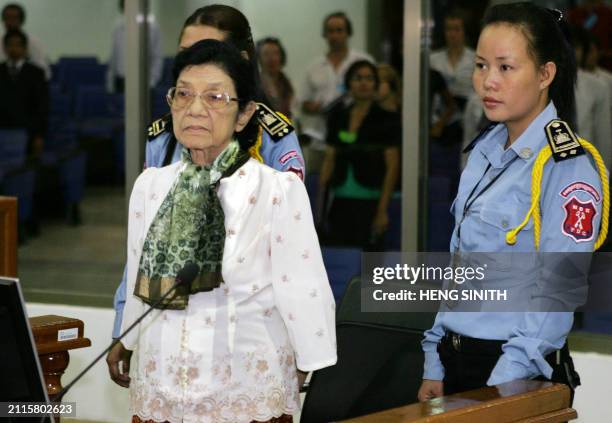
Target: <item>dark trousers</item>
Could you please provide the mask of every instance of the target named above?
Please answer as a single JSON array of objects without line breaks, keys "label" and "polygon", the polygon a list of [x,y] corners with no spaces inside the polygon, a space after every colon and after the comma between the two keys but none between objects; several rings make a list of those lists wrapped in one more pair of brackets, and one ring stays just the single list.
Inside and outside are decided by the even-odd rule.
[{"label": "dark trousers", "polygon": [[323,236],[324,245],[343,246],[349,246],[361,248],[365,251],[384,251],[384,234],[375,234],[372,230],[372,224],[377,211],[378,204],[378,200],[369,200],[342,198],[334,198],[329,214],[329,232]]},{"label": "dark trousers", "polygon": [[[493,369],[502,353],[502,345],[507,341],[486,340],[471,338],[448,332],[438,345],[438,351],[445,370],[444,385],[444,394],[446,395],[485,387]],[[566,343],[561,350],[552,353],[545,357],[553,371],[551,379],[541,376],[534,379],[566,384],[570,389],[570,406],[573,402],[575,388],[580,385],[580,378],[576,371]]]}]

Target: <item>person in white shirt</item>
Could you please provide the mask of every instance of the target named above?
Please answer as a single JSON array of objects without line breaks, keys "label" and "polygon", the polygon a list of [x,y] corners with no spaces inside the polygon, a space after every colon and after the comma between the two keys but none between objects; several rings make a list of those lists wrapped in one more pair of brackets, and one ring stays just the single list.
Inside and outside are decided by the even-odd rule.
[{"label": "person in white shirt", "polygon": [[[28,43],[28,60],[43,70],[47,81],[51,80],[51,73],[50,64],[44,49],[40,41],[31,35],[27,33]],[[4,6],[2,10],[2,20],[5,28],[5,32],[12,30],[17,30],[26,33],[22,27],[25,22],[26,16],[25,9],[20,5],[15,3],[11,3]],[[0,48],[0,62],[6,61],[7,59],[5,50]]]},{"label": "person in white shirt", "polygon": [[577,132],[581,137],[594,144],[600,152],[608,169],[612,163],[612,127],[610,89],[607,82],[598,78],[594,73],[587,71],[586,60],[592,45],[592,40],[588,33],[581,28],[577,27],[572,29],[572,38],[577,62],[579,66],[578,71],[575,91],[576,99],[577,125]]},{"label": "person in white shirt", "polygon": [[[446,15],[444,23],[444,32],[446,47],[430,54],[430,67],[442,74],[449,90],[453,96],[460,110],[462,111],[468,98],[473,93],[472,82],[472,74],[474,67],[475,55],[474,50],[466,46],[465,33],[465,17],[458,11]],[[454,120],[460,120],[461,114],[457,113]]]},{"label": "person in white shirt", "polygon": [[[123,92],[124,88],[125,72],[125,64],[126,58],[125,54],[126,34],[125,18],[123,14],[124,8],[124,0],[120,0],[119,5],[122,15],[117,20],[112,35],[112,42],[111,55],[109,60],[107,78],[107,90],[115,92]],[[153,15],[149,14],[147,17],[147,23],[149,34],[148,43],[149,73],[149,87],[154,87],[158,84],[162,76],[163,63],[161,37],[161,33],[159,28]]]},{"label": "person in white shirt", "polygon": [[331,108],[347,91],[343,81],[346,72],[351,65],[357,61],[363,59],[374,62],[373,58],[368,54],[354,50],[349,47],[349,39],[352,34],[352,23],[344,12],[336,12],[327,16],[323,22],[323,36],[327,41],[329,48],[327,53],[317,58],[309,65],[301,92],[302,128],[302,134],[308,136],[312,141],[311,147],[316,150],[323,151],[325,147],[326,128],[325,115]]}]

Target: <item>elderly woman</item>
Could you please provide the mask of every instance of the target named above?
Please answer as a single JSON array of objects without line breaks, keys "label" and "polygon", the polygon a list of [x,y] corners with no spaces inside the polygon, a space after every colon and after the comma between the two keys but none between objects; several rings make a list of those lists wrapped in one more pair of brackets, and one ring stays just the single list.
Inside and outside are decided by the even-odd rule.
[{"label": "elderly woman", "polygon": [[176,86],[168,92],[174,135],[183,146],[182,161],[162,168],[149,168],[138,177],[130,198],[128,240],[128,296],[123,323],[125,329],[172,286],[178,272],[191,262],[201,269],[190,286],[183,287],[122,341],[136,359],[131,368],[130,395],[134,420],[224,422],[278,421],[289,422],[299,407],[297,368],[306,373],[336,363],[334,303],[322,261],[305,187],[295,174],[278,172],[250,158],[247,151],[258,133],[253,117],[255,89],[252,67],[235,48],[215,40],[202,40],[177,55],[174,70]]}]

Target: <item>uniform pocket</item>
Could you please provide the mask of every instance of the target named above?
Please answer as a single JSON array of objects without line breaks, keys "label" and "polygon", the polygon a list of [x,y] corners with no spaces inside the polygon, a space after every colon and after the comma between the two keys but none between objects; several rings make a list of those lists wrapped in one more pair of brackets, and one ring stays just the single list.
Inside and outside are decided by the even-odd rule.
[{"label": "uniform pocket", "polygon": [[[507,232],[519,226],[525,217],[529,209],[529,205],[519,204],[508,204],[507,207],[487,205],[483,206],[480,212],[481,219],[486,223],[504,232]],[[531,231],[533,228],[533,220],[530,218],[528,222],[522,231]]]}]

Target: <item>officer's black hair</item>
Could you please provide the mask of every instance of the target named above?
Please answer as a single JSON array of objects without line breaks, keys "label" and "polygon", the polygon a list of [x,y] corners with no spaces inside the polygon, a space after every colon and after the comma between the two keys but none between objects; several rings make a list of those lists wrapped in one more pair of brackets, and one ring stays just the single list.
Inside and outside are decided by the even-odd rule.
[{"label": "officer's black hair", "polygon": [[286,65],[287,57],[286,52],[283,46],[278,38],[272,37],[267,37],[260,40],[256,43],[256,47],[257,57],[259,58],[261,51],[262,47],[266,44],[271,44],[275,45],[279,48],[281,61],[281,65],[284,66]]},{"label": "officer's black hair", "polygon": [[[229,43],[210,39],[199,41],[190,47],[178,53],[174,60],[173,75],[175,85],[182,71],[189,66],[208,64],[213,64],[223,69],[232,80],[236,89],[237,96],[240,100],[238,104],[240,112],[244,111],[249,101],[255,101],[256,95],[254,76],[251,63],[244,58],[238,49]],[[258,125],[254,114],[249,122],[241,132],[236,133],[235,137],[243,150],[247,150],[255,143],[258,132]]]},{"label": "officer's black hair", "polygon": [[344,83],[347,90],[348,91],[350,87],[350,82],[351,80],[357,72],[359,70],[362,68],[368,68],[372,71],[375,84],[375,89],[379,89],[378,88],[380,81],[376,65],[369,61],[370,60],[359,60],[355,62],[350,66],[346,72],[344,79]]},{"label": "officer's black hair", "polygon": [[227,33],[227,37],[224,41],[231,43],[240,50],[246,52],[251,62],[256,64],[255,52],[255,48],[250,26],[246,17],[238,10],[230,6],[220,4],[216,4],[199,8],[190,15],[183,24],[183,31],[187,26],[202,25],[211,26]]},{"label": "officer's black hair", "polygon": [[322,36],[325,37],[326,35],[328,21],[333,18],[342,18],[345,22],[346,29],[349,36],[352,36],[353,30],[351,21],[345,13],[341,11],[337,11],[330,14],[326,16],[323,22],[322,29]]},{"label": "officer's black hair", "polygon": [[574,51],[569,42],[569,29],[560,12],[555,10],[546,9],[529,2],[519,2],[521,3],[502,4],[491,7],[485,15],[483,22],[483,28],[489,25],[506,24],[516,27],[523,33],[527,41],[527,50],[534,60],[535,64],[539,67],[549,62],[554,62],[556,66],[556,74],[549,88],[549,99],[553,101],[559,117],[569,123],[574,128],[576,124],[575,88],[577,73],[576,61]]},{"label": "officer's black hair", "polygon": [[3,45],[6,47],[8,43],[11,38],[19,38],[23,45],[27,48],[28,43],[28,39],[26,34],[19,30],[16,29],[12,30],[8,30],[3,37]]},{"label": "officer's black hair", "polygon": [[26,18],[26,14],[25,10],[20,4],[14,3],[8,3],[10,4],[6,4],[2,10],[2,19],[4,20],[5,16],[5,12],[10,9],[13,9],[18,11],[20,18],[20,22],[22,26],[25,22]]},{"label": "officer's black hair", "polygon": [[197,9],[187,18],[183,25],[179,40],[182,38],[183,32],[188,26],[209,26],[227,33],[227,38],[223,40],[235,46],[238,50],[246,52],[253,70],[257,89],[257,93],[256,97],[258,102],[269,103],[261,87],[259,71],[257,64],[257,60],[253,38],[249,22],[242,12],[230,6],[219,4],[205,6]]}]

